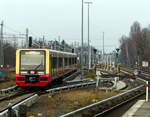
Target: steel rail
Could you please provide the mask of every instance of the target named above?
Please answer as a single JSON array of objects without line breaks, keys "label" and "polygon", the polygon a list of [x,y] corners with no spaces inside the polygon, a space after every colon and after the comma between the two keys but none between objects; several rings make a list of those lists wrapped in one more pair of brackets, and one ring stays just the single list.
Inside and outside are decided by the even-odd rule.
[{"label": "steel rail", "polygon": [[93,117],[97,117],[106,113],[107,112],[108,112],[124,104],[140,96],[144,94],[146,92],[144,92],[142,93],[130,98],[129,99],[122,102],[112,107],[111,108],[104,111],[93,116]]},{"label": "steel rail", "polygon": [[11,100],[9,99],[13,98],[26,94],[31,92],[27,91],[22,91],[24,90],[20,91],[16,93],[2,97],[1,99],[0,97],[0,102],[6,100]]},{"label": "steel rail", "polygon": [[[32,99],[38,96],[39,95],[35,94],[33,95],[28,97],[12,105],[12,109],[14,109],[23,104],[26,103]],[[0,112],[0,117],[4,117],[5,113],[6,115],[8,111],[8,108],[5,109],[1,111]]]},{"label": "steel rail", "polygon": [[87,83],[83,83],[71,85],[60,87],[52,89],[46,90],[46,92],[51,92],[49,93],[53,92],[52,93],[63,90],[75,88],[80,87],[92,85],[96,84],[96,82],[89,82]]},{"label": "steel rail", "polygon": [[[146,80],[145,81],[143,80],[145,82],[147,80],[150,80],[150,74],[144,73],[142,70],[141,74],[140,74],[136,76],[142,77],[143,75]],[[130,70],[132,69],[128,70],[123,68],[124,69],[120,70],[122,72],[126,74],[133,75],[131,72],[134,72],[134,70]],[[141,79],[140,78],[140,80],[141,80]]]},{"label": "steel rail", "polygon": [[67,81],[65,82],[70,84],[73,83],[85,82],[88,82],[90,80],[88,79],[84,79],[82,80],[75,80]]},{"label": "steel rail", "polygon": [[108,101],[111,101],[112,100],[120,97],[133,92],[139,89],[144,87],[144,85],[141,85],[133,89],[129,90],[125,92],[112,97],[106,99],[101,101],[87,106],[76,110],[68,113],[61,116],[59,117],[66,117],[71,116],[82,111],[86,110],[91,109],[91,108],[104,103]]},{"label": "steel rail", "polygon": [[[83,83],[72,85],[65,86],[52,89],[46,90],[46,93],[53,93],[64,90],[71,89],[75,88],[80,87],[88,86],[96,84],[96,82],[89,82],[87,83]],[[38,94],[33,94],[33,95],[26,98],[12,105],[12,109],[14,109],[23,104],[26,103],[34,98],[38,96]],[[1,111],[0,112],[0,117],[4,117],[5,113],[6,115],[8,111],[8,108],[5,109]]]},{"label": "steel rail", "polygon": [[[128,70],[125,68],[120,68],[126,71],[134,72],[134,69],[128,68]],[[147,76],[148,77],[150,77],[150,74],[146,73],[143,71],[142,70],[141,75]],[[147,78],[149,79],[150,79],[150,78]],[[130,70],[129,71],[129,69],[130,69]]]},{"label": "steel rail", "polygon": [[74,73],[70,75],[66,78],[63,79],[63,83],[65,81],[67,81],[71,79],[72,81],[72,77],[76,77],[75,76],[80,74],[81,72],[82,71],[78,71],[74,72]]},{"label": "steel rail", "polygon": [[147,77],[150,77],[150,74],[147,74],[143,72],[140,74],[146,76],[147,79],[150,79],[150,78]]},{"label": "steel rail", "polygon": [[5,89],[1,89],[0,92],[1,94],[4,93],[15,90],[19,87],[16,85]]},{"label": "steel rail", "polygon": [[[19,96],[24,94],[24,90],[23,92],[19,92],[14,94],[3,97],[0,98],[0,102],[6,100],[7,100],[16,96]],[[16,86],[8,87],[10,88],[0,90],[0,94],[9,93],[11,91],[13,91],[19,87],[20,86],[14,85]],[[74,73],[70,76],[66,77],[69,78],[73,77],[77,75],[78,75],[79,72],[76,72]],[[67,84],[71,83],[68,81],[67,81],[66,80]],[[75,83],[77,83],[76,81]]]}]

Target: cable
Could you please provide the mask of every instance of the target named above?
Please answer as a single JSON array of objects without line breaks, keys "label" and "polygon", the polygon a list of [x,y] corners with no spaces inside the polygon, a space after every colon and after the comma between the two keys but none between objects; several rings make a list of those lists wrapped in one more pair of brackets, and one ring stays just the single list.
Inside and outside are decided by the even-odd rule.
[{"label": "cable", "polygon": [[9,27],[4,24],[3,26],[7,29],[11,31],[19,34],[24,34],[19,31],[14,30],[14,29]]}]

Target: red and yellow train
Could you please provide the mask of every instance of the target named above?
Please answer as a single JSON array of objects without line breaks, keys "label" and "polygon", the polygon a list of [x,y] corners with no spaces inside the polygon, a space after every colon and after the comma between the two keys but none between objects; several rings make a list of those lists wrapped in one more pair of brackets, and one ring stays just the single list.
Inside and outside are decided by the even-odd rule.
[{"label": "red and yellow train", "polygon": [[38,86],[43,87],[49,84],[53,80],[61,78],[66,75],[77,70],[77,56],[75,53],[63,52],[54,50],[44,49],[18,49],[16,52],[16,82],[19,86],[23,87],[27,87]]}]

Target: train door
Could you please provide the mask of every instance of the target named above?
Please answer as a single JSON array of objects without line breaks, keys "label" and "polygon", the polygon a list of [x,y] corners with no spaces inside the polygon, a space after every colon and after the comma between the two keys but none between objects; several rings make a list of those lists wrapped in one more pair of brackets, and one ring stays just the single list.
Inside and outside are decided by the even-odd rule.
[{"label": "train door", "polygon": [[52,57],[51,53],[52,54],[51,52],[49,55],[49,65],[50,71],[49,69],[50,73],[50,78],[52,75],[52,62],[51,55]]},{"label": "train door", "polygon": [[52,75],[53,76],[56,74],[57,70],[57,60],[56,53],[52,53],[51,58],[52,63],[51,61],[52,65],[51,63]]},{"label": "train door", "polygon": [[51,73],[52,75],[51,76],[55,75],[54,74],[54,67],[53,62],[54,64],[53,57],[53,53],[51,53]]},{"label": "train door", "polygon": [[71,56],[69,56],[69,70],[71,67]]},{"label": "train door", "polygon": [[64,55],[60,54],[59,59],[59,71],[62,72],[64,70],[62,69],[63,63],[63,56]]},{"label": "train door", "polygon": [[57,64],[56,69],[57,74],[59,71],[59,55],[60,54],[56,53],[56,66]]},{"label": "train door", "polygon": [[57,65],[58,67],[57,62],[58,64],[57,59],[57,54],[55,53],[54,52],[53,63],[54,75],[56,75],[57,71]]},{"label": "train door", "polygon": [[64,53],[62,56],[63,61],[62,70],[64,73],[64,69],[65,65],[63,64],[65,64]]},{"label": "train door", "polygon": [[64,63],[64,71],[68,70],[67,69],[67,62],[68,64],[67,60],[67,56],[65,54],[64,58],[65,62]]}]

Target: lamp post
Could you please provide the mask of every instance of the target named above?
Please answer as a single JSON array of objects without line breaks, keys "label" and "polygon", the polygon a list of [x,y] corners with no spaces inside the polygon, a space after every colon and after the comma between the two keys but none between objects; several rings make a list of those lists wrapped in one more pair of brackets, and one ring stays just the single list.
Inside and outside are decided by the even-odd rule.
[{"label": "lamp post", "polygon": [[81,79],[83,79],[83,67],[82,69],[83,63],[83,9],[84,5],[83,4],[83,0],[82,0],[82,4],[81,11],[82,11],[81,16],[81,73],[82,71],[81,75]]},{"label": "lamp post", "polygon": [[89,55],[90,49],[89,41],[90,35],[90,31],[89,28],[90,30],[89,23],[90,25],[89,18],[90,20],[89,14],[90,4],[92,4],[92,2],[86,2],[84,3],[88,5],[88,69],[90,69],[90,53]]},{"label": "lamp post", "polygon": [[0,33],[0,67],[3,67],[4,65],[4,59],[3,46],[3,24],[4,26],[3,20],[0,25],[0,30],[1,28]]}]

